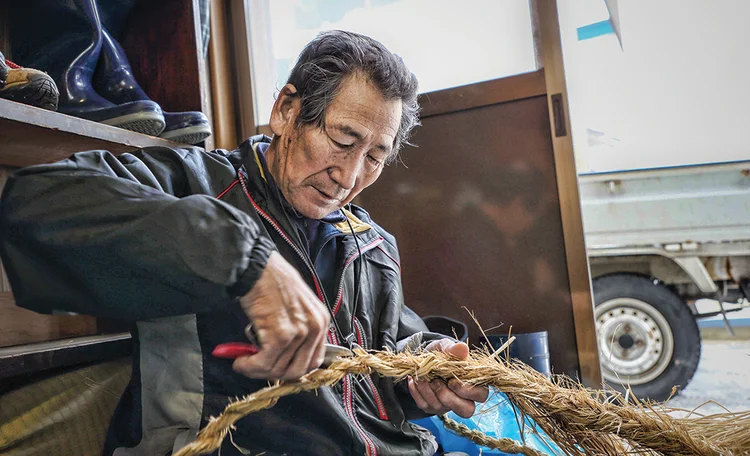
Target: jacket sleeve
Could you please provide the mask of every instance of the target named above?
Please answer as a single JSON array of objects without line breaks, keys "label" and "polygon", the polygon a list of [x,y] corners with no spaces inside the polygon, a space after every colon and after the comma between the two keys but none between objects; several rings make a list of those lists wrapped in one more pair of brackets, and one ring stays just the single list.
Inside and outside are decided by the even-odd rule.
[{"label": "jacket sleeve", "polygon": [[17,304],[42,313],[59,311],[81,313],[130,321],[211,311],[231,305],[251,288],[261,273],[274,246],[262,233],[259,220],[213,197],[232,181],[235,171],[223,154],[196,149],[147,148],[117,157],[106,151],[81,152],[61,162],[22,169],[8,179],[0,206],[0,252]]}]

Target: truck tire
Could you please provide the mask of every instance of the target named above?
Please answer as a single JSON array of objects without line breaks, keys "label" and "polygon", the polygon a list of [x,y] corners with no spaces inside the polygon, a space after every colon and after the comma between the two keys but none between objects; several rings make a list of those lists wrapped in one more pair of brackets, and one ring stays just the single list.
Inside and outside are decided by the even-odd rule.
[{"label": "truck tire", "polygon": [[701,351],[701,341],[699,329],[691,311],[681,298],[655,279],[631,274],[614,274],[597,278],[593,282],[597,334],[603,379],[614,389],[623,392],[629,387],[637,398],[662,402],[672,396],[673,386],[678,392],[690,382],[697,368]]}]

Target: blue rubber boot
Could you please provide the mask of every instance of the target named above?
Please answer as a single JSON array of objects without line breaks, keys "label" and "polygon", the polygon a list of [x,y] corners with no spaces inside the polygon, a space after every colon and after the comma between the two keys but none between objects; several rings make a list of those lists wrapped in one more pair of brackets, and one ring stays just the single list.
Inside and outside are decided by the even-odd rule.
[{"label": "blue rubber boot", "polygon": [[[131,67],[122,47],[107,31],[103,29],[102,49],[99,64],[94,79],[94,85],[98,93],[110,101],[119,104],[143,100],[151,101],[134,78]],[[194,111],[188,112],[164,112],[165,128],[159,136],[166,139],[185,144],[195,144],[202,141],[212,134],[208,119],[202,112]]]},{"label": "blue rubber boot", "polygon": [[4,55],[0,52],[0,87],[2,87],[6,82],[8,77],[9,69],[8,65],[6,64]]},{"label": "blue rubber boot", "polygon": [[95,0],[27,0],[23,2],[11,2],[10,11],[14,27],[10,28],[14,46],[14,58],[20,65],[45,71],[53,78],[60,92],[58,111],[81,118],[151,135],[157,135],[164,130],[165,122],[161,108],[151,100],[135,101],[118,105],[100,96],[92,87],[92,77],[102,49],[102,31]]}]

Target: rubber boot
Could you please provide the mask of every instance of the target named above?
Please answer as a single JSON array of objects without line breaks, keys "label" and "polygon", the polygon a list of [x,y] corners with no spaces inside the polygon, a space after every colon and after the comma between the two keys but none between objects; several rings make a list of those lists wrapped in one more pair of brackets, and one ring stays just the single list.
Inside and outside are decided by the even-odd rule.
[{"label": "rubber boot", "polygon": [[59,96],[58,89],[50,76],[39,70],[21,67],[10,61],[5,59],[2,53],[0,53],[0,98],[30,105],[53,111],[57,109]]},{"label": "rubber boot", "polygon": [[107,100],[95,92],[92,86],[92,77],[101,52],[102,32],[97,10],[94,0],[26,0],[22,2],[11,2],[10,11],[12,19],[11,40],[14,46],[14,56],[21,65],[46,71],[54,80],[60,91],[59,111],[74,116],[151,135],[157,135],[163,131],[165,124],[161,108],[151,100],[135,101],[118,105]]},{"label": "rubber boot", "polygon": [[122,31],[124,27],[128,22],[136,5],[136,0],[96,0],[97,8],[99,15],[102,28],[108,32],[115,40],[122,41]]},{"label": "rubber boot", "polygon": [[[107,30],[103,29],[102,49],[99,63],[94,79],[94,85],[98,93],[110,101],[118,104],[141,100],[149,100],[149,98],[139,85],[133,75],[131,67],[123,49]],[[166,126],[159,136],[166,139],[185,144],[195,144],[202,141],[212,134],[208,119],[202,112],[194,111],[188,112],[163,112]]]},{"label": "rubber boot", "polygon": [[5,85],[8,76],[9,68],[2,53],[0,53],[0,87]]}]

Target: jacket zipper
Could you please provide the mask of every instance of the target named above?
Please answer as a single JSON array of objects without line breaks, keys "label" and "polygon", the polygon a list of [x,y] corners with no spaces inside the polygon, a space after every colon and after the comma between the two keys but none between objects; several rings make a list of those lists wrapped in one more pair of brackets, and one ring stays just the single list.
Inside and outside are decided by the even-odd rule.
[{"label": "jacket zipper", "polygon": [[296,253],[307,267],[313,278],[313,280],[316,290],[316,292],[320,300],[325,303],[325,300],[320,286],[314,273],[312,266],[307,261],[301,251],[281,229],[278,225],[266,212],[261,209],[250,195],[244,180],[238,172],[238,174],[240,183],[247,197],[258,214],[268,222]]},{"label": "jacket zipper", "polygon": [[[387,421],[389,419],[383,402],[372,379],[372,375],[365,375],[364,377],[373,394],[380,418]],[[355,315],[353,318],[353,324],[356,334],[358,343],[366,350],[369,349],[366,338],[364,336],[364,329]]]},{"label": "jacket zipper", "polygon": [[[377,449],[373,441],[369,437],[364,430],[356,417],[353,400],[352,377],[354,377],[350,374],[343,379],[344,408],[347,414],[354,424],[365,444],[367,456],[377,456],[378,454]],[[338,336],[331,330],[329,334],[334,344],[339,344]]]},{"label": "jacket zipper", "polygon": [[[243,179],[238,171],[238,178],[243,190],[256,211],[261,217],[267,221],[297,254],[303,261],[312,275],[318,297],[321,301],[325,302],[321,289],[311,265],[307,262],[299,249],[282,230],[280,226],[264,211],[260,208],[251,196]],[[353,394],[351,384],[351,374],[345,377],[343,381],[344,401],[344,407],[346,412],[354,424],[360,436],[365,444],[367,456],[377,456],[378,454],[376,446],[366,433],[357,419],[354,411]],[[331,342],[337,345],[339,344],[338,338],[335,332],[329,329],[329,338]],[[352,256],[347,262],[344,269],[353,259],[357,256]],[[342,275],[341,290],[343,287],[343,272]],[[342,295],[342,289],[338,294]]]},{"label": "jacket zipper", "polygon": [[[363,254],[368,251],[380,245],[385,240],[381,236],[364,245],[350,256],[345,262],[337,294],[337,297],[333,312],[335,317],[340,308],[343,298],[343,288],[346,270],[351,263],[358,257],[360,252]],[[384,420],[388,420],[388,416],[383,402],[371,377],[372,376],[366,375],[365,380],[373,394],[378,411],[379,417]],[[364,331],[358,319],[353,314],[352,319],[352,325],[355,331],[357,339],[357,343],[367,349],[369,348],[364,337]]]},{"label": "jacket zipper", "polygon": [[[355,251],[346,261],[343,268],[340,283],[338,288],[336,301],[334,306],[333,311],[334,316],[336,316],[340,308],[342,302],[343,294],[343,289],[345,274],[346,270],[351,263],[359,256],[359,252]],[[372,249],[380,244],[384,241],[384,238],[378,237],[369,243],[362,246],[359,250],[364,253]]]}]

